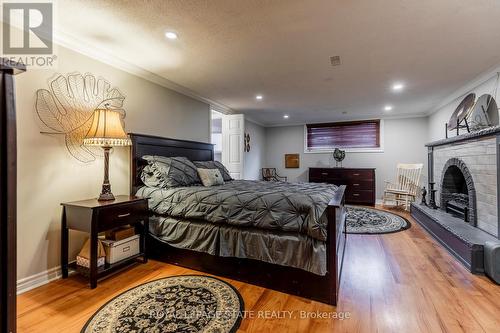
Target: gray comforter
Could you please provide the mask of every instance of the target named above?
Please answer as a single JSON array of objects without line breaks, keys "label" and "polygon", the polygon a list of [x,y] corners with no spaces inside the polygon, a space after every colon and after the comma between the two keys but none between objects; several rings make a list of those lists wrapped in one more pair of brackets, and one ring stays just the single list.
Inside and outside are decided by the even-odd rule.
[{"label": "gray comforter", "polygon": [[166,188],[141,187],[136,195],[150,198],[149,207],[154,213],[179,218],[204,220],[216,224],[224,224],[241,227],[252,227],[260,229],[275,230],[300,233],[321,241],[327,241],[327,220],[325,212],[329,201],[334,195],[338,188],[334,185],[311,183],[290,183],[238,180],[234,180],[219,186],[208,187],[198,186]]}]

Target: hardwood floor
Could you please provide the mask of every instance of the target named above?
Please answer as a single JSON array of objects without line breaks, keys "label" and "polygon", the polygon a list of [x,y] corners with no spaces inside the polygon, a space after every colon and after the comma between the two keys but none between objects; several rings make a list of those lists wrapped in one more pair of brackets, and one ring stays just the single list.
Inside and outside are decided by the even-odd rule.
[{"label": "hardwood floor", "polygon": [[[500,287],[484,276],[472,275],[405,213],[401,213],[413,223],[410,229],[402,232],[384,235],[349,235],[343,271],[339,305],[335,307],[228,279],[240,292],[245,302],[245,310],[254,312],[254,318],[243,319],[240,332],[454,332],[498,332],[500,325]],[[150,261],[102,281],[97,289],[91,290],[86,287],[82,279],[75,276],[65,280],[59,280],[18,296],[18,332],[79,332],[86,321],[98,308],[111,298],[132,287],[150,280],[173,275],[197,273],[191,270],[154,261]],[[263,317],[274,313],[265,311],[292,311],[292,318],[282,319],[267,319]],[[325,318],[312,318],[318,312],[331,317],[341,313],[350,316],[345,319]],[[301,311],[307,311],[310,318],[301,319]]]}]

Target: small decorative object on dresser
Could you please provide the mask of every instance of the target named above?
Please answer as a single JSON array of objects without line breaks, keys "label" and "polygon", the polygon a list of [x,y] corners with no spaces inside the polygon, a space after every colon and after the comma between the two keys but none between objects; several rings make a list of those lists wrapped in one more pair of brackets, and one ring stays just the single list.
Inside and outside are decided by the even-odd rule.
[{"label": "small decorative object on dresser", "polygon": [[124,130],[122,124],[121,114],[115,110],[109,109],[97,109],[94,114],[91,126],[83,141],[86,146],[101,146],[104,151],[104,178],[101,192],[98,201],[114,200],[114,197],[111,191],[111,186],[109,180],[109,152],[113,146],[130,146],[131,142]]},{"label": "small decorative object on dresser", "polygon": [[[90,239],[90,243],[89,268],[87,272],[78,271],[88,275],[91,289],[97,287],[97,279],[117,270],[121,269],[135,262],[137,258],[142,257],[142,262],[147,262],[145,247],[145,238],[147,233],[149,221],[148,208],[148,199],[131,196],[124,195],[116,197],[115,201],[99,201],[95,199],[64,203],[62,204],[63,208],[61,223],[61,261],[62,277],[67,279],[69,267],[68,260],[69,236],[69,230],[71,229],[89,233]],[[112,264],[106,263],[103,267],[98,267],[98,234],[111,229],[129,225],[134,225],[136,232],[140,235],[139,248],[139,252],[132,256]],[[77,268],[76,264],[72,263],[70,268]]]},{"label": "small decorative object on dresser", "polygon": [[337,185],[346,185],[345,198],[345,202],[348,204],[360,204],[375,206],[375,168],[309,168],[309,182],[325,183],[329,183]]},{"label": "small decorative object on dresser", "polygon": [[339,167],[339,163],[341,168],[342,166],[342,162],[345,158],[345,150],[340,150],[339,148],[335,148],[335,149],[333,153],[333,158],[335,159],[336,163],[336,167]]},{"label": "small decorative object on dresser", "polygon": [[285,154],[285,168],[299,168],[300,166],[300,154]]}]

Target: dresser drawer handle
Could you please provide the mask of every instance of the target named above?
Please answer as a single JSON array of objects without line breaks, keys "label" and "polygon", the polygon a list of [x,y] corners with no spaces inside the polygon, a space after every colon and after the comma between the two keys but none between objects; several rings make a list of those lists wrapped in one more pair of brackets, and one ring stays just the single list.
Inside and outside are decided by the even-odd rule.
[{"label": "dresser drawer handle", "polygon": [[126,213],[124,214],[119,214],[118,217],[119,218],[127,217],[131,215],[131,213]]},{"label": "dresser drawer handle", "polygon": [[360,195],[361,194],[354,193],[353,196],[357,196],[356,197]]},{"label": "dresser drawer handle", "polygon": [[359,176],[361,174],[357,173],[353,173],[353,176]]},{"label": "dresser drawer handle", "polygon": [[325,176],[329,174],[327,172],[323,172],[322,171],[321,175]]},{"label": "dresser drawer handle", "polygon": [[359,186],[361,184],[355,183],[354,182],[353,186]]}]

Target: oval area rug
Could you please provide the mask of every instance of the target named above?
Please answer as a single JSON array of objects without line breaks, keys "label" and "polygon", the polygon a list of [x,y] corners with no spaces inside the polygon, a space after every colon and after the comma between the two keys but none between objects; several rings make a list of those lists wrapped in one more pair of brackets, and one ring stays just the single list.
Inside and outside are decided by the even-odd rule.
[{"label": "oval area rug", "polygon": [[347,206],[346,229],[346,233],[357,234],[381,234],[397,232],[408,229],[411,225],[409,221],[400,216],[389,212],[367,207],[359,207]]},{"label": "oval area rug", "polygon": [[236,332],[241,322],[241,315],[244,306],[243,301],[238,291],[228,283],[213,277],[196,275],[185,275],[169,277],[142,284],[115,297],[100,308],[88,321],[82,329],[81,333],[142,332],[154,333],[173,332]]}]

